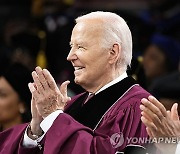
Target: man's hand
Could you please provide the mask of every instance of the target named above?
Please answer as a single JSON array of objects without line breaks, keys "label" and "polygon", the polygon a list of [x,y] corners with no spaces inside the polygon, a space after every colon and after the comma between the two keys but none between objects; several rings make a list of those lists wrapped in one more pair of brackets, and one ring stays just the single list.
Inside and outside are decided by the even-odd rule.
[{"label": "man's hand", "polygon": [[[40,124],[45,117],[46,117],[53,112],[59,109],[64,110],[64,108],[66,104],[71,98],[67,96],[67,86],[70,82],[69,81],[65,81],[60,87],[60,90],[57,86],[53,78],[49,72],[48,70],[44,69],[43,70],[39,67],[38,67],[35,69],[37,70],[32,72],[32,78],[33,76],[34,83],[29,83],[29,88],[32,94],[31,106],[32,118],[30,125],[31,126],[31,130],[34,135],[38,135],[42,134],[42,129],[40,128]],[[29,136],[31,135],[28,136],[32,138],[34,137]]]},{"label": "man's hand", "polygon": [[51,75],[48,70],[44,69],[43,70],[39,67],[38,67],[35,69],[37,70],[32,72],[32,76],[34,81],[34,84],[32,84],[29,87],[35,101],[35,104],[37,108],[39,114],[44,118],[46,117],[53,112],[59,109],[64,110],[64,108],[66,104],[70,99],[71,98],[67,96],[67,86],[70,82],[69,81],[65,81],[60,87],[60,89],[59,90],[53,78]]},{"label": "man's hand", "polygon": [[[177,103],[175,103],[172,107],[171,111],[166,111],[165,107],[154,97],[153,96],[149,96],[148,99],[143,98],[141,101],[143,105],[140,105],[140,107],[142,111],[142,115],[141,119],[144,124],[146,125],[148,134],[151,138],[155,138],[157,139],[161,137],[165,138],[165,137],[169,138],[174,137],[180,137],[180,123],[177,108]],[[173,152],[176,148],[176,144],[166,144],[160,143],[162,144],[156,144],[156,145],[162,152],[167,153],[169,152],[169,149],[173,154]]]}]

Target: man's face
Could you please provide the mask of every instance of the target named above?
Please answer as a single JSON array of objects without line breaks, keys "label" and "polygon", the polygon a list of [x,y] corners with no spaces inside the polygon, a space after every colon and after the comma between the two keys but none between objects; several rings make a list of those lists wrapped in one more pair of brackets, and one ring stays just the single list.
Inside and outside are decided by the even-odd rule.
[{"label": "man's face", "polygon": [[72,32],[71,41],[70,43],[72,48],[66,60],[71,61],[71,62],[75,70],[74,72],[75,78],[75,83],[76,83],[82,86],[83,88],[92,92],[98,87],[102,86],[107,81],[109,77],[108,74],[110,70],[110,67],[108,61],[109,55],[108,51],[103,49],[101,46],[101,36],[103,31],[99,28],[92,26],[95,25],[97,21],[94,21],[94,23],[84,22],[77,23]]}]

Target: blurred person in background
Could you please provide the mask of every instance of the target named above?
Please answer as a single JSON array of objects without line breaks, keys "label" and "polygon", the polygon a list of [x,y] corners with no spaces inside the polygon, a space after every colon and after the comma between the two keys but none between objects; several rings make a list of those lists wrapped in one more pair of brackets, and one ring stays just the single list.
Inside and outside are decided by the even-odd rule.
[{"label": "blurred person in background", "polygon": [[31,118],[30,104],[31,100],[31,95],[27,87],[28,83],[32,81],[31,73],[30,72],[27,68],[20,64],[16,63],[14,63],[7,67],[4,72],[1,72],[0,77],[0,131],[3,131],[16,125],[22,123],[29,122]]},{"label": "blurred person in background", "polygon": [[178,70],[180,58],[180,43],[177,41],[169,37],[158,34],[156,34],[152,36],[150,45],[147,47],[144,53],[143,60],[143,64],[146,80],[147,90],[151,86],[152,82],[159,77],[166,75],[169,73],[173,72]]},{"label": "blurred person in background", "polygon": [[[40,50],[41,44],[41,40],[38,35],[39,29],[38,31],[38,27],[34,22],[33,24],[33,19],[27,17],[27,18],[16,17],[7,20],[6,24],[4,24],[3,28],[2,41],[0,45],[1,48],[0,53],[0,60],[2,59],[2,61],[0,61],[0,67],[2,69],[7,67],[5,66],[8,62],[14,62],[21,63],[27,67],[31,70],[35,69],[37,57]],[[3,60],[7,58],[7,61]]]}]

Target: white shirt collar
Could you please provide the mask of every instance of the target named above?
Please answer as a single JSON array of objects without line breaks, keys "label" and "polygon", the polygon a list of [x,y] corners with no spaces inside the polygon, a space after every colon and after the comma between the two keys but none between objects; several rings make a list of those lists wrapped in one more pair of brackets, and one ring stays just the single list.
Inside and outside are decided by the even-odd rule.
[{"label": "white shirt collar", "polygon": [[95,95],[109,87],[119,82],[125,78],[127,77],[127,73],[125,71],[124,73],[115,79],[105,85],[96,92]]}]

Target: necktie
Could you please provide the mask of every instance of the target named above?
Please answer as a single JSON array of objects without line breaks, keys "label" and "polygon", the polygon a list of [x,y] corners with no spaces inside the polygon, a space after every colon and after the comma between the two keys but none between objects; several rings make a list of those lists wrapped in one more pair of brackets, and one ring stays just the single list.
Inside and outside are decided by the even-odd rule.
[{"label": "necktie", "polygon": [[92,93],[88,95],[88,96],[84,102],[84,104],[89,100],[96,94]]}]

